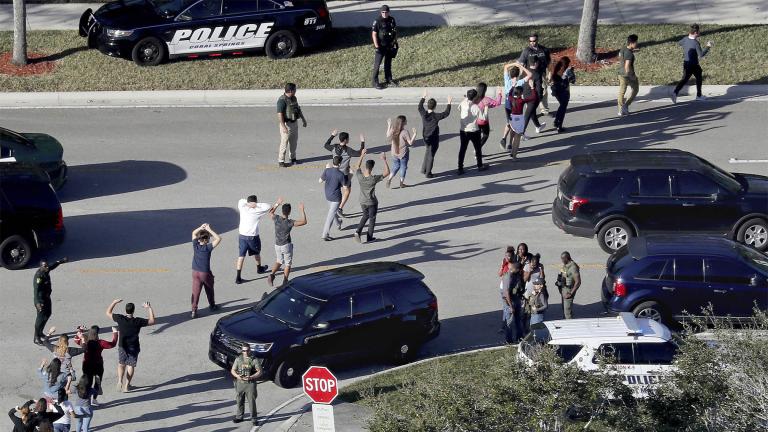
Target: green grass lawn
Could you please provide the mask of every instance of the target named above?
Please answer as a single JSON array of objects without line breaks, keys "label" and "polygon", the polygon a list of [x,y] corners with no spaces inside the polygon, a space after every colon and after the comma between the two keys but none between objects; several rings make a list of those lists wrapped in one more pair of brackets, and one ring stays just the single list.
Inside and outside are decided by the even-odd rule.
[{"label": "green grass lawn", "polygon": [[[74,31],[33,31],[29,33],[29,51],[43,53],[59,59],[55,71],[47,75],[20,77],[0,75],[0,87],[5,91],[54,91],[281,88],[285,81],[292,81],[305,88],[336,88],[369,87],[373,53],[368,29],[336,29],[333,41],[325,48],[309,52],[291,60],[273,61],[260,54],[238,57],[174,61],[157,67],[141,68],[127,60],[112,58],[84,48],[85,40]],[[405,28],[401,30],[401,50],[393,65],[395,77],[406,87],[438,86],[473,86],[480,80],[492,86],[501,84],[501,65],[518,56],[531,31],[538,31],[542,44],[554,50],[575,46],[579,26],[548,26],[544,27],[479,27]],[[713,40],[716,46],[702,63],[707,84],[768,83],[768,58],[765,54],[764,41],[768,39],[768,26],[729,25],[725,26],[707,26],[702,41]],[[681,50],[676,44],[686,27],[678,25],[604,25],[598,29],[598,48],[619,49],[623,44],[628,33],[640,35],[641,50],[637,55],[636,70],[642,84],[670,84],[678,79],[681,72]],[[580,85],[617,85],[615,65],[592,72],[577,73]],[[12,43],[12,32],[0,32],[0,52],[10,51]]]}]

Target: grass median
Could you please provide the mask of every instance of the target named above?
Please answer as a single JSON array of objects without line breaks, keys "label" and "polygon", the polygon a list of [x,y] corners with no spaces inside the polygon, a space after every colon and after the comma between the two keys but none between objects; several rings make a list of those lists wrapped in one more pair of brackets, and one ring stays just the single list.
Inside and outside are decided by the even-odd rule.
[{"label": "grass median", "polygon": [[[285,81],[292,81],[305,88],[342,88],[369,87],[373,53],[368,29],[335,29],[332,41],[324,48],[310,51],[290,60],[273,61],[258,53],[247,56],[177,60],[155,67],[142,68],[127,60],[109,57],[85,48],[85,40],[74,31],[30,31],[28,37],[29,52],[41,53],[57,63],[55,69],[48,74],[25,76],[0,74],[0,87],[4,91],[178,90],[281,88]],[[579,26],[514,27],[482,26],[474,27],[404,28],[401,32],[401,49],[393,65],[394,74],[402,86],[415,87],[438,86],[472,86],[482,80],[492,86],[501,84],[501,65],[518,56],[532,30],[539,33],[541,43],[555,52],[575,46]],[[768,84],[768,58],[764,54],[764,42],[768,37],[768,25],[724,25],[706,26],[702,41],[715,41],[715,46],[702,63],[706,84]],[[641,84],[669,84],[679,79],[681,72],[681,50],[676,44],[686,31],[685,25],[603,25],[598,28],[597,47],[608,50],[618,50],[624,43],[628,34],[635,33],[640,37],[640,51],[637,55],[636,68]],[[577,72],[578,85],[617,85],[616,66],[610,65],[588,72]],[[12,32],[0,32],[0,52],[11,51]]]}]

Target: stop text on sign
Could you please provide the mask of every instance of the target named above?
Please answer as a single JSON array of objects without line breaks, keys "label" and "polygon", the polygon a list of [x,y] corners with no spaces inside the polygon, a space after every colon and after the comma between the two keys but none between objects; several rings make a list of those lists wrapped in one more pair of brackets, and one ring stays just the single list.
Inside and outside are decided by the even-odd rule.
[{"label": "stop text on sign", "polygon": [[330,379],[316,378],[306,377],[305,380],[305,384],[304,386],[307,391],[318,391],[326,393],[333,392],[336,386],[336,379]]}]

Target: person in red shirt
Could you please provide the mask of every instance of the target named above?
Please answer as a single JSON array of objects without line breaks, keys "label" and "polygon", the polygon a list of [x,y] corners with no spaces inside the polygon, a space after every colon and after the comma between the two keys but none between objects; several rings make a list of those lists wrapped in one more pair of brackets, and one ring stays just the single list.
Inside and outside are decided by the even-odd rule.
[{"label": "person in red shirt", "polygon": [[104,371],[104,366],[102,354],[102,350],[114,348],[118,340],[118,331],[116,327],[112,327],[112,341],[101,340],[98,335],[100,328],[96,325],[92,325],[84,335],[84,327],[80,326],[74,339],[75,343],[85,348],[82,369],[83,374],[89,377],[88,387],[92,389],[91,394],[91,405],[98,405],[97,398],[101,391],[101,381]]},{"label": "person in red shirt", "polygon": [[521,137],[523,135],[525,127],[525,121],[524,108],[527,103],[535,103],[538,99],[538,95],[535,90],[533,81],[528,80],[528,83],[531,88],[531,92],[529,96],[525,98],[523,96],[523,89],[516,86],[510,94],[509,98],[511,109],[510,117],[508,120],[511,128],[512,138],[512,147],[510,151],[510,155],[513,161],[516,161]]}]

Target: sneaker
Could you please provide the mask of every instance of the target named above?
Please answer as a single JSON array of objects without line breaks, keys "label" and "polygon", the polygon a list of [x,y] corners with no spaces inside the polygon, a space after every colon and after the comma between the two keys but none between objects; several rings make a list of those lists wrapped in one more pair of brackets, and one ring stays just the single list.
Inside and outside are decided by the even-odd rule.
[{"label": "sneaker", "polygon": [[695,100],[698,101],[705,101],[709,99],[709,98],[703,95],[699,95],[701,96],[697,96]]},{"label": "sneaker", "polygon": [[381,84],[377,84],[373,86],[374,88],[378,90],[382,90],[386,88],[387,87]]},{"label": "sneaker", "polygon": [[190,315],[191,319],[194,319],[198,317],[197,311],[193,310]]},{"label": "sneaker", "polygon": [[629,115],[630,113],[628,106],[629,105],[624,104],[622,107],[622,111],[623,115]]},{"label": "sneaker", "polygon": [[478,171],[484,171],[488,170],[490,166],[487,164],[485,164],[479,167],[478,166]]},{"label": "sneaker", "polygon": [[99,403],[97,399],[92,398],[90,402],[90,405],[93,407],[98,407],[99,405]]},{"label": "sneaker", "polygon": [[427,179],[428,178],[432,178],[435,176],[431,173],[432,172],[428,173],[425,175]]},{"label": "sneaker", "polygon": [[353,235],[356,242],[361,243],[361,237],[360,233],[356,232]]},{"label": "sneaker", "polygon": [[212,312],[216,311],[220,309],[220,306],[215,304],[209,306],[209,310]]},{"label": "sneaker", "polygon": [[545,129],[546,124],[545,122],[541,122],[540,125],[541,126],[535,127],[537,133],[541,133],[541,131]]},{"label": "sneaker", "polygon": [[37,345],[44,345],[44,344],[43,340],[39,337],[35,337],[33,340],[33,342]]},{"label": "sneaker", "polygon": [[501,139],[500,142],[500,147],[502,150],[506,150],[507,146],[507,139]]},{"label": "sneaker", "polygon": [[557,133],[559,134],[564,132],[567,130],[563,127],[558,127],[557,129]]},{"label": "sneaker", "polygon": [[617,112],[617,116],[619,117],[623,117],[625,115],[622,109],[621,109]]},{"label": "sneaker", "polygon": [[262,266],[257,266],[257,273],[260,274],[266,273],[269,269],[270,268],[266,265],[260,265]]},{"label": "sneaker", "polygon": [[330,236],[327,236],[322,238],[324,239],[322,240],[327,241],[331,241],[334,239]]},{"label": "sneaker", "polygon": [[300,164],[301,162],[301,161],[295,158],[293,159],[291,159],[291,164],[296,165]]},{"label": "sneaker", "polygon": [[376,242],[378,239],[374,237],[367,237],[366,242],[367,243]]},{"label": "sneaker", "polygon": [[[528,141],[530,139],[528,135],[524,134],[523,133],[522,140],[524,141]],[[510,148],[512,147],[507,147]]]},{"label": "sneaker", "polygon": [[234,417],[232,421],[234,422],[232,423],[239,423],[243,421],[243,418],[241,417]]},{"label": "sneaker", "polygon": [[550,113],[551,112],[547,109],[542,109],[541,111],[541,115],[549,115]]},{"label": "sneaker", "polygon": [[337,219],[336,222],[337,229],[341,231],[342,229],[342,221],[341,219]]},{"label": "sneaker", "polygon": [[273,287],[274,285],[274,283],[275,275],[271,273],[267,278],[267,281],[270,287]]},{"label": "sneaker", "polygon": [[336,216],[340,218],[345,217],[347,216],[344,213],[342,208],[338,208],[336,212]]},{"label": "sneaker", "polygon": [[457,175],[463,175],[465,172],[463,168],[459,168],[457,171]]},{"label": "sneaker", "polygon": [[242,284],[243,282],[243,281],[240,277],[236,277],[235,282],[237,284]]},{"label": "sneaker", "polygon": [[677,93],[673,91],[670,96],[671,99],[673,104],[675,104],[677,103],[677,99],[678,95]]},{"label": "sneaker", "polygon": [[279,162],[278,165],[279,167],[284,168],[288,166],[283,162]]},{"label": "sneaker", "polygon": [[389,80],[387,80],[386,83],[387,86],[395,87],[399,87],[399,82],[393,79]]},{"label": "sneaker", "polygon": [[403,188],[409,187],[408,186],[408,185],[402,181],[400,182],[400,186],[398,187]]}]

